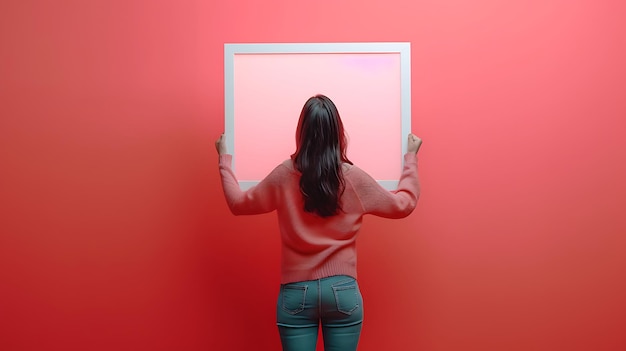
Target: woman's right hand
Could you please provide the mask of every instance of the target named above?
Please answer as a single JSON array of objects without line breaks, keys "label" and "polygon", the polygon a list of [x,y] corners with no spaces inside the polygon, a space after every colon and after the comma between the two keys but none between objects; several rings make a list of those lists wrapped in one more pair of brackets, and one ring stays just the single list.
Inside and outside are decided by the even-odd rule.
[{"label": "woman's right hand", "polygon": [[224,134],[221,134],[219,138],[215,141],[215,146],[219,156],[227,153],[226,143],[225,136]]},{"label": "woman's right hand", "polygon": [[422,143],[422,141],[419,137],[412,133],[411,132],[408,136],[407,145],[407,153],[417,153]]}]

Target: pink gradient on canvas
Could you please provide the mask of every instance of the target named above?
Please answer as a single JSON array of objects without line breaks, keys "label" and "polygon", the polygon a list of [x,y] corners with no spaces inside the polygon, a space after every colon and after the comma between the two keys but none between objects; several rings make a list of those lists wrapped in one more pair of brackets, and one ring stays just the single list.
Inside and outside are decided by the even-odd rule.
[{"label": "pink gradient on canvas", "polygon": [[349,139],[348,156],[353,162],[370,173],[376,180],[393,180],[398,178],[402,164],[402,150],[400,91],[400,53],[322,54],[236,54],[234,60],[234,140],[235,170],[240,180],[260,180],[278,164],[289,157],[295,150],[295,132],[300,112],[307,99],[316,94],[324,94],[333,100],[338,109]]}]

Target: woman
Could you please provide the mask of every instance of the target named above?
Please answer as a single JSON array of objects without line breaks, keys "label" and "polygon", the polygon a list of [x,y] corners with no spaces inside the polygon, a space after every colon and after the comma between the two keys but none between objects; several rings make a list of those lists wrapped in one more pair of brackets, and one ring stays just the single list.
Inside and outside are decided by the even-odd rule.
[{"label": "woman", "polygon": [[230,210],[236,215],[268,213],[276,209],[281,237],[281,283],[277,306],[277,323],[284,351],[300,351],[315,350],[319,326],[321,322],[325,351],[356,350],[363,320],[363,304],[357,281],[355,240],[364,214],[392,218],[407,217],[414,209],[419,196],[419,187],[416,156],[422,141],[412,133],[408,137],[407,152],[404,157],[404,165],[396,192],[385,190],[373,178],[350,162],[346,156],[347,143],[339,113],[333,102],[326,96],[316,95],[306,102],[301,112],[296,133],[296,152],[276,168],[256,186],[246,191],[241,190],[231,167],[232,156],[227,154],[223,134],[216,142],[223,189]]}]

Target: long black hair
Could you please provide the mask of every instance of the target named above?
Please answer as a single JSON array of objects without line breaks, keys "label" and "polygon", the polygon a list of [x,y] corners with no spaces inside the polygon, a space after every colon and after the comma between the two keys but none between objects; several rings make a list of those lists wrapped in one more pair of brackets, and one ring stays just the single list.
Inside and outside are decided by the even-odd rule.
[{"label": "long black hair", "polygon": [[342,163],[353,163],[346,158],[347,143],[339,113],[334,103],[327,97],[323,95],[316,95],[307,100],[301,112],[296,133],[296,141],[297,147],[296,151],[292,156],[296,169],[301,172],[300,188],[304,201],[304,211],[315,213],[322,217],[328,217],[338,214],[341,209],[340,198],[345,186],[342,170]]}]

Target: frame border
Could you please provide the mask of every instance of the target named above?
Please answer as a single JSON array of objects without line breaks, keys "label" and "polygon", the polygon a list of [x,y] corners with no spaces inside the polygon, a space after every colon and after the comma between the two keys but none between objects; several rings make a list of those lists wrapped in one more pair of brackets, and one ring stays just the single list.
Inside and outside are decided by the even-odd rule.
[{"label": "frame border", "polygon": [[[228,150],[234,150],[234,56],[240,54],[290,54],[294,53],[309,54],[317,54],[329,53],[333,54],[350,53],[400,53],[401,132],[404,137],[411,132],[411,71],[410,42],[351,42],[347,43],[224,43],[224,69],[225,133]],[[376,180],[386,189],[393,190],[397,188],[399,180]],[[255,185],[260,181],[243,180],[239,182],[241,188],[245,190]],[[403,156],[406,152],[406,141],[401,137],[402,163],[403,165]],[[235,171],[235,162],[233,162],[233,170]],[[233,160],[237,157],[233,152]]]}]

